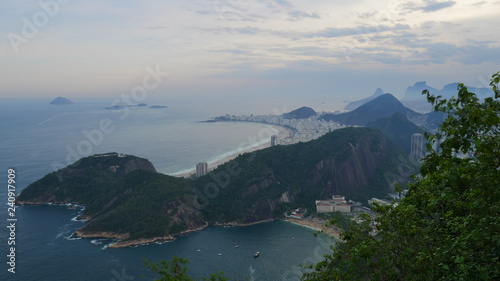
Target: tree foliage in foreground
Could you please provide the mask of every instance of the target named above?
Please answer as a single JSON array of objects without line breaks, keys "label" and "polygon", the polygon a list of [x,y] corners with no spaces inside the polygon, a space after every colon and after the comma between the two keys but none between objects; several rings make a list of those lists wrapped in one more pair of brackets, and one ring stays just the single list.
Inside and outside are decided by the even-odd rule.
[{"label": "tree foliage in foreground", "polygon": [[440,152],[434,151],[429,147],[430,154],[426,156],[420,170],[421,175],[410,186],[406,197],[396,206],[378,207],[379,215],[375,220],[367,216],[362,224],[351,223],[341,237],[346,243],[338,243],[332,254],[326,256],[324,261],[312,266],[313,272],[304,274],[303,280],[500,280],[500,136],[499,132],[500,116],[500,93],[498,87],[500,80],[500,71],[492,76],[491,84],[495,96],[481,101],[463,85],[459,83],[457,96],[447,100],[432,96],[427,90],[423,92],[436,111],[447,112],[448,116],[436,134],[427,136],[430,142],[440,140]]},{"label": "tree foliage in foreground", "polygon": [[[173,257],[172,261],[165,261],[163,259],[160,263],[151,262],[143,258],[144,265],[151,271],[161,276],[159,279],[155,279],[154,281],[194,281],[195,279],[191,278],[188,274],[188,270],[187,266],[188,260],[184,258],[177,257]],[[225,276],[223,272],[210,274],[208,277],[202,277],[201,281],[202,280],[207,281],[224,281],[228,280]]]}]

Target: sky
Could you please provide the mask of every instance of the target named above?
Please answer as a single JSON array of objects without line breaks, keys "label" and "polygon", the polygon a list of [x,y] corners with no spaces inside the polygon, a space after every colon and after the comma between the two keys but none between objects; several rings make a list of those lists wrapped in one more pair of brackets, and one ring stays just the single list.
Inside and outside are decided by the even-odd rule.
[{"label": "sky", "polygon": [[115,97],[123,93],[134,94],[138,101],[145,94],[156,97],[271,97],[275,98],[321,96],[353,100],[371,95],[378,87],[400,98],[407,87],[419,81],[427,81],[428,85],[440,89],[446,84],[459,81],[475,87],[486,87],[492,74],[500,70],[500,0],[471,1],[419,0],[364,1],[360,0],[165,0],[109,0],[105,1],[83,0],[0,1],[0,99],[12,97],[29,98],[63,96],[68,98],[91,97]]}]

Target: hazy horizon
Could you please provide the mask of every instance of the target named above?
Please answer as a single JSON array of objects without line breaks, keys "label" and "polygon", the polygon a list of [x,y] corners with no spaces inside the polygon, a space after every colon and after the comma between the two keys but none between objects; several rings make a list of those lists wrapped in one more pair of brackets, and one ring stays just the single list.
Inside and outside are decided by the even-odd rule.
[{"label": "hazy horizon", "polygon": [[380,1],[356,1],[240,0],[176,1],[106,1],[47,0],[40,1],[25,1],[0,3],[0,98],[33,98],[62,96],[71,99],[90,97],[107,97],[112,99],[124,93],[143,95],[139,90],[146,89],[148,98],[166,99],[180,97],[202,98],[263,97],[274,98],[325,97],[332,96],[336,99],[355,100],[369,96],[379,87],[401,99],[406,88],[418,81],[427,81],[428,85],[440,89],[447,83],[461,82],[474,87],[487,87],[490,76],[497,71],[500,60],[500,36],[496,30],[500,23],[500,1],[448,1],[436,0]]}]

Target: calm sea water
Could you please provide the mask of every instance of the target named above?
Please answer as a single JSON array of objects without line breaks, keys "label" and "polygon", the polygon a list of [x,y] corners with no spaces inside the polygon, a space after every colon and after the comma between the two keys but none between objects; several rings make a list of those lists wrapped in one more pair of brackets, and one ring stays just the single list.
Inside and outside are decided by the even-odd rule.
[{"label": "calm sea water", "polygon": [[[312,230],[284,222],[275,222],[245,227],[213,227],[181,237],[173,242],[121,249],[105,249],[110,240],[70,239],[70,235],[82,226],[82,222],[74,221],[80,210],[70,210],[63,206],[40,206],[18,207],[16,213],[16,274],[7,273],[8,238],[7,193],[6,189],[7,169],[12,168],[16,170],[17,194],[31,182],[54,170],[73,162],[78,158],[92,154],[115,151],[147,158],[153,163],[159,172],[173,174],[192,169],[198,161],[215,161],[223,155],[267,141],[274,129],[260,124],[234,123],[196,123],[221,113],[169,105],[168,109],[151,109],[143,108],[131,109],[128,113],[103,109],[106,103],[90,103],[65,106],[52,106],[45,103],[23,103],[7,102],[0,104],[0,177],[2,182],[0,216],[0,280],[142,280],[141,275],[151,280],[153,276],[143,266],[141,259],[146,258],[151,261],[168,260],[175,256],[188,258],[192,277],[200,277],[216,271],[224,271],[228,277],[250,280],[298,280],[302,271],[300,263],[317,262],[327,250],[332,241],[323,237],[315,238]],[[261,251],[261,257],[254,259],[252,254]]]}]

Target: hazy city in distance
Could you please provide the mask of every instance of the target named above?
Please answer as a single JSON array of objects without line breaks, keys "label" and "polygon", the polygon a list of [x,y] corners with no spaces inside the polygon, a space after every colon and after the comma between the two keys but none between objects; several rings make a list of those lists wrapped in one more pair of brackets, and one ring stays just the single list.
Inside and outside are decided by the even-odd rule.
[{"label": "hazy city in distance", "polygon": [[[0,197],[0,280],[137,280],[144,276],[149,280],[159,277],[146,267],[142,258],[155,262],[182,257],[189,260],[189,273],[196,281],[215,272],[224,272],[229,280],[299,280],[306,271],[300,264],[320,262],[340,240],[342,227],[329,227],[326,236],[314,236],[335,211],[346,221],[363,222],[365,216],[372,218],[379,216],[373,206],[404,198],[410,175],[419,173],[426,150],[425,132],[435,132],[446,116],[432,111],[421,91],[449,98],[457,91],[458,83],[463,83],[482,100],[495,95],[489,80],[500,68],[500,0],[386,0],[382,1],[298,0],[101,1],[55,0],[2,1],[0,5],[0,180],[4,183]],[[469,151],[452,154],[462,159],[474,157]],[[436,152],[446,136],[430,143]]]}]

